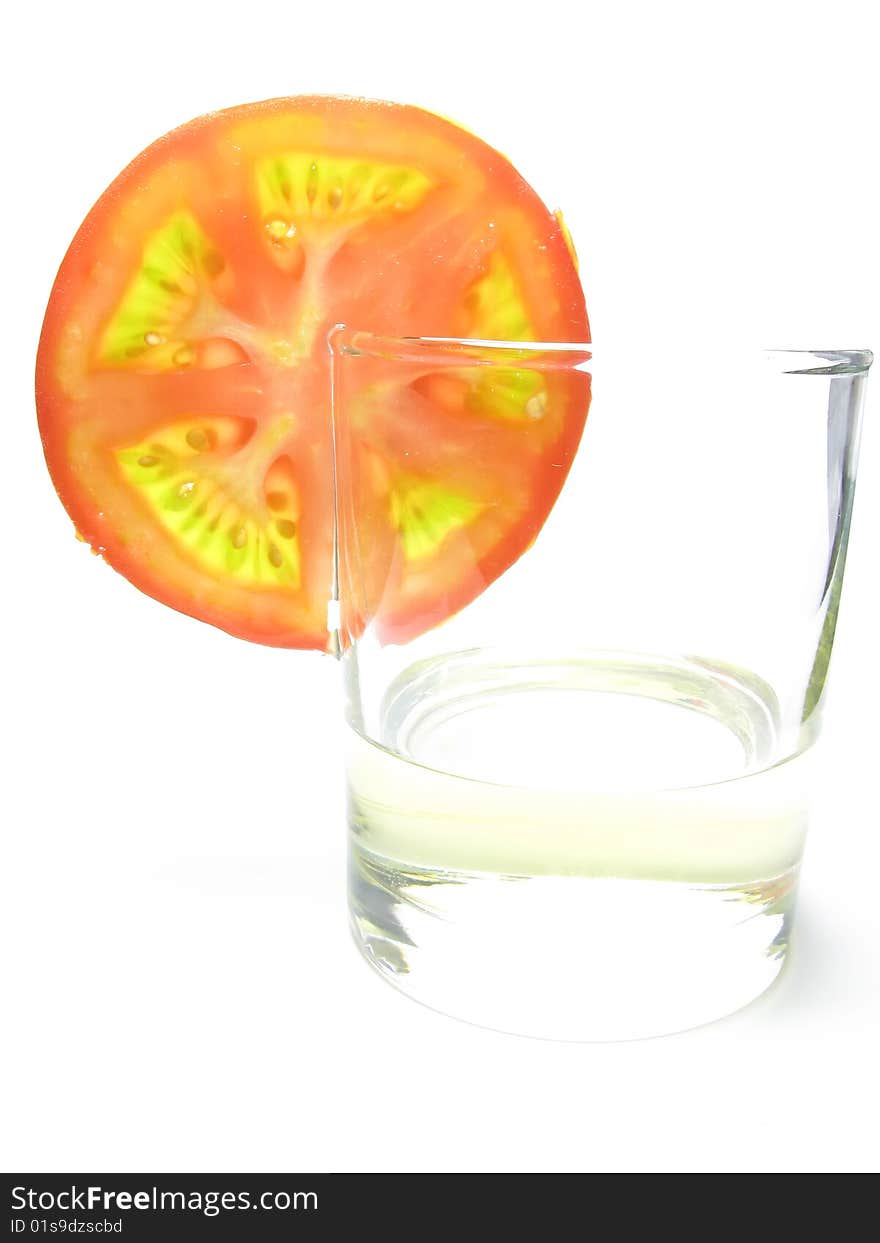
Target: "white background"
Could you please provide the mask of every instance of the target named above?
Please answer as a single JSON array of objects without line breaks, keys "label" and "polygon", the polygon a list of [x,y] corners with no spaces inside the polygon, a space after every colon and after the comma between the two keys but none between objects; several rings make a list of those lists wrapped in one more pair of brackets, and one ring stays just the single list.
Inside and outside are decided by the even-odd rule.
[{"label": "white background", "polygon": [[577,242],[597,341],[661,335],[680,348],[711,339],[784,346],[879,346],[877,20],[869,3],[705,5],[417,3],[81,3],[16,7],[5,17],[2,355],[5,368],[2,489],[3,763],[4,1075],[4,1168],[11,1170],[555,1170],[876,1170],[880,1007],[880,855],[876,790],[880,383],[869,398],[855,521],[827,721],[826,771],[805,866],[796,953],[780,985],[741,1015],[687,1035],[627,1045],[553,1045],[494,1034],[439,1017],[382,986],[358,960],[345,929],[338,671],[329,658],[253,648],[165,609],[138,593],[77,543],[45,473],[34,420],[31,373],[42,313],[62,252],[94,198],[133,155],[170,127],[218,106],[304,91],[362,94],[418,103],[458,119],[508,154],[552,205],[563,204]]}]

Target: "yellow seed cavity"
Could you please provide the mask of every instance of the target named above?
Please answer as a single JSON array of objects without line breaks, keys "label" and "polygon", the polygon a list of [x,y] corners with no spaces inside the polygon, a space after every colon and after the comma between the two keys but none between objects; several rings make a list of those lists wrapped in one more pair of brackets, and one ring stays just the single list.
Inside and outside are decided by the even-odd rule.
[{"label": "yellow seed cavity", "polygon": [[484,507],[477,501],[432,482],[402,479],[390,494],[390,514],[392,521],[399,531],[404,552],[408,560],[417,560],[434,554],[449,535],[470,523]]},{"label": "yellow seed cavity", "polygon": [[190,428],[186,434],[186,441],[190,448],[198,452],[203,451],[209,447],[210,443],[210,439],[207,433],[201,428]]},{"label": "yellow seed cavity", "polygon": [[178,331],[190,315],[202,284],[220,271],[223,260],[192,214],[182,210],[176,212],[144,240],[141,262],[120,299],[105,329],[98,348],[99,360],[104,363],[126,363],[132,356],[131,349],[151,350],[171,342],[173,348],[166,353],[160,350],[142,361],[148,368],[164,370],[170,365],[173,350],[179,342]]},{"label": "yellow seed cavity", "polygon": [[[219,447],[233,448],[240,443],[240,427],[231,419],[192,414],[182,423],[178,421],[154,431],[142,443],[117,449],[114,455],[121,474],[153,515],[158,526],[173,537],[200,568],[213,576],[231,576],[237,583],[275,589],[298,589],[302,575],[302,553],[298,539],[288,535],[297,529],[293,519],[298,519],[296,489],[284,476],[290,465],[274,461],[259,496],[272,499],[277,507],[274,512],[252,492],[257,479],[250,479],[243,487],[215,468],[210,455]],[[279,416],[267,431],[269,441],[288,432],[294,417],[289,413]]]},{"label": "yellow seed cavity", "polygon": [[526,340],[535,338],[524,296],[512,268],[504,256],[495,251],[490,260],[487,271],[474,283],[465,298],[464,305],[470,321],[467,326],[466,335],[488,340]]},{"label": "yellow seed cavity", "polygon": [[[310,229],[317,223],[334,221],[342,214],[363,218],[377,211],[402,213],[418,206],[432,187],[432,182],[416,168],[375,161],[369,163],[324,153],[319,158],[308,152],[286,152],[259,161],[255,169],[256,187],[261,221],[270,223],[276,219],[290,220],[291,214]],[[284,235],[279,231],[274,241],[281,242]]]},{"label": "yellow seed cavity", "polygon": [[265,226],[266,231],[273,240],[280,240],[285,236],[288,230],[288,222],[281,219],[274,219],[267,222]]}]

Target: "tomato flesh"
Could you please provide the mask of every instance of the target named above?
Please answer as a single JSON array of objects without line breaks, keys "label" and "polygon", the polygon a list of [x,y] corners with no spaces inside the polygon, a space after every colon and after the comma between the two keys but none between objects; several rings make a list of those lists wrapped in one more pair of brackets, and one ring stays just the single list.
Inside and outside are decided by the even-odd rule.
[{"label": "tomato flesh", "polygon": [[[64,258],[47,311],[37,365],[37,404],[47,461],[56,487],[82,538],[140,588],[170,606],[246,639],[287,647],[328,648],[327,605],[333,582],[333,512],[328,331],[342,321],[380,334],[569,341],[589,338],[583,297],[564,230],[506,160],[469,133],[416,108],[351,100],[301,97],[242,107],[198,119],[154,144],[124,171],[93,208]],[[439,622],[475,596],[530,544],[550,510],[580,437],[588,401],[578,385],[559,382],[552,394],[512,367],[509,381],[490,385],[473,369],[433,374],[372,360],[353,399],[364,415],[357,446],[358,524],[365,542],[393,556],[394,572],[381,589],[385,636],[403,639]],[[523,429],[538,416],[544,430],[530,439],[525,473]]]}]

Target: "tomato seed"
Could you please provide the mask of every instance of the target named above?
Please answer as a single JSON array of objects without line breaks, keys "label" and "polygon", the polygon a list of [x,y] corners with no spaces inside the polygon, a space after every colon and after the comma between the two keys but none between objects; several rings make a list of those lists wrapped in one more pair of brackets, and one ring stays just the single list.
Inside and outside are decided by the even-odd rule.
[{"label": "tomato seed", "polygon": [[314,202],[317,195],[318,183],[318,171],[316,163],[313,162],[310,166],[307,179],[306,190],[306,195],[307,199],[310,204]]},{"label": "tomato seed", "polygon": [[197,451],[202,451],[208,448],[209,444],[209,438],[206,432],[200,428],[191,428],[186,434],[186,440],[188,445],[193,449]]},{"label": "tomato seed", "polygon": [[202,265],[205,272],[209,277],[215,277],[222,273],[226,266],[223,257],[216,251],[210,250],[203,256]]}]

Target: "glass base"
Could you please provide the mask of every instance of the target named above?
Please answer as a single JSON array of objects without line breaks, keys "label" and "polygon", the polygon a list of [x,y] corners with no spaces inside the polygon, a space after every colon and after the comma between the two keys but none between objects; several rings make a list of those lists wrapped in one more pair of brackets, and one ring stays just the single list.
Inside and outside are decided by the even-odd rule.
[{"label": "glass base", "polygon": [[626,1040],[667,1034],[708,1023],[743,1007],[769,987],[783,966],[787,949],[798,869],[752,885],[695,885],[672,881],[573,876],[521,876],[440,871],[411,867],[404,870],[354,844],[351,855],[350,897],[354,937],[364,957],[381,976],[412,998],[446,1014],[482,1026],[522,1035],[572,1041]]}]

